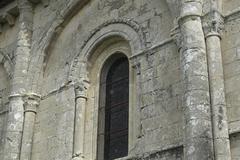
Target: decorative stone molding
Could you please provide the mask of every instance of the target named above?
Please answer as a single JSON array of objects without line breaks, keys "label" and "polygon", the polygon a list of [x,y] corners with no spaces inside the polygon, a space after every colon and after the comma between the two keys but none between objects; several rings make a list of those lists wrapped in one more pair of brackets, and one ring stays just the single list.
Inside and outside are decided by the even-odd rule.
[{"label": "decorative stone molding", "polygon": [[33,93],[29,94],[13,94],[9,95],[9,100],[13,99],[14,98],[23,98],[24,106],[24,112],[32,112],[36,113],[36,108],[39,104],[41,99],[41,96],[37,94]]},{"label": "decorative stone molding", "polygon": [[35,94],[28,94],[30,95],[25,95],[23,96],[24,104],[24,110],[25,114],[27,112],[31,112],[36,113],[37,106],[39,105],[41,97],[39,95]]},{"label": "decorative stone molding", "polygon": [[76,84],[80,84],[78,83],[82,80],[81,79],[85,77],[85,75],[87,75],[86,71],[87,63],[85,60],[80,60],[76,58],[74,58],[70,71],[69,77],[69,81],[74,83],[74,85]]},{"label": "decorative stone molding", "polygon": [[75,92],[75,99],[82,98],[87,99],[87,97],[86,93],[89,86],[89,81],[87,80],[80,80],[80,81],[74,84]]},{"label": "decorative stone molding", "polygon": [[[79,72],[78,70],[82,68],[81,66],[84,62],[85,67],[86,67],[86,63],[91,54],[92,49],[99,43],[112,36],[118,36],[122,37],[128,41],[129,41],[133,54],[137,54],[142,52],[142,51],[146,49],[146,45],[147,43],[141,26],[136,22],[130,19],[120,18],[119,19],[115,19],[109,20],[105,22],[90,32],[90,34],[86,39],[83,44],[80,48],[80,52],[76,55],[72,62],[71,68],[70,79],[74,78]],[[118,25],[120,26],[116,26],[116,24]]]},{"label": "decorative stone molding", "polygon": [[24,95],[20,94],[12,93],[14,94],[10,94],[8,97],[9,101],[12,99],[24,97],[22,96]]},{"label": "decorative stone molding", "polygon": [[205,34],[205,38],[209,37],[207,36],[215,35],[219,36],[221,39],[221,34],[224,28],[224,18],[221,14],[221,13],[216,10],[212,10],[214,11],[211,11],[204,16],[202,18],[204,34]]},{"label": "decorative stone molding", "polygon": [[90,34],[86,39],[81,47],[81,51],[82,50],[91,38],[99,31],[103,28],[112,24],[123,24],[127,25],[136,31],[141,39],[140,39],[143,46],[147,45],[146,44],[146,40],[144,34],[143,30],[142,32],[142,27],[135,21],[130,19],[122,18],[117,18],[119,19],[115,19],[109,20],[105,22],[90,32]]}]

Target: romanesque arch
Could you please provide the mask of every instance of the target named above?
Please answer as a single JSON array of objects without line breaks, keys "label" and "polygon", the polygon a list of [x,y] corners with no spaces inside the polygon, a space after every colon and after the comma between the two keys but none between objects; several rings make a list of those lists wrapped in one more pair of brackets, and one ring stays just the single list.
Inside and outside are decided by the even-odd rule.
[{"label": "romanesque arch", "polygon": [[76,55],[71,65],[70,77],[69,78],[70,80],[74,80],[74,78],[78,78],[78,75],[82,75],[79,72],[80,64],[81,66],[82,61],[88,61],[91,57],[93,53],[93,50],[100,44],[106,40],[111,38],[112,37],[118,37],[122,39],[123,39],[129,43],[132,53],[132,55],[136,55],[142,52],[146,47],[146,41],[143,35],[143,33],[140,25],[133,21],[128,19],[114,19],[104,23],[96,28],[95,28],[84,42],[79,53]]},{"label": "romanesque arch", "polygon": [[[61,32],[75,14],[89,2],[88,0],[78,0],[74,1],[69,1],[65,8],[60,8],[59,10],[59,14],[53,19],[55,19],[49,26],[45,33],[43,33],[41,38],[39,38],[38,42],[34,43],[32,47],[32,51],[31,51],[34,55],[29,65],[30,66],[29,77],[31,83],[32,81],[32,85],[30,85],[30,89],[36,92],[38,92],[37,90],[38,86],[38,82],[37,82],[40,76],[44,63],[44,59],[47,53],[48,48],[50,47],[53,42],[53,39],[58,37]],[[175,11],[173,3],[174,0],[163,0],[166,1],[171,12]],[[172,15],[176,15],[176,13],[172,13]]]},{"label": "romanesque arch", "polygon": [[93,142],[83,143],[88,146],[82,146],[82,148],[92,148],[92,150],[88,150],[88,152],[82,153],[85,156],[91,156],[87,158],[91,158],[94,159],[98,155],[97,150],[97,146],[100,142],[98,138],[98,132],[99,118],[101,119],[102,116],[99,101],[100,84],[100,80],[102,69],[106,62],[109,58],[117,53],[123,53],[127,57],[130,62],[129,72],[130,74],[130,87],[129,91],[131,96],[129,104],[130,105],[129,112],[129,128],[129,152],[133,149],[136,142],[136,140],[139,135],[139,113],[136,107],[136,99],[135,95],[136,91],[136,73],[131,64],[131,57],[138,54],[142,52],[146,49],[144,37],[140,25],[133,21],[128,19],[113,19],[102,24],[92,31],[84,42],[79,53],[77,53],[71,65],[71,68],[69,80],[74,83],[82,83],[82,81],[89,81],[90,84],[85,94],[87,97],[86,106],[84,106],[86,110],[86,117],[95,117],[92,119],[86,118],[87,125],[85,124],[88,128],[90,125],[92,129],[87,128],[84,132],[84,139],[89,139]]}]

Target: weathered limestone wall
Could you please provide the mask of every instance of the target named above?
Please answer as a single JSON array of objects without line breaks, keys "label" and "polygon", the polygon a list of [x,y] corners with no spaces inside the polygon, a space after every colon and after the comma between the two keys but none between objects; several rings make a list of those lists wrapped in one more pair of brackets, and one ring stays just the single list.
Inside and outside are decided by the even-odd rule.
[{"label": "weathered limestone wall", "polygon": [[[0,157],[3,157],[3,149],[5,138],[7,124],[8,104],[9,100],[8,99],[10,88],[10,80],[12,73],[11,63],[14,58],[14,54],[16,46],[16,36],[18,31],[18,27],[16,25],[12,26],[9,26],[9,24],[4,24],[6,25],[2,25],[2,32],[0,35]],[[15,22],[18,23],[18,17]]]},{"label": "weathered limestone wall", "polygon": [[240,5],[240,1],[236,0],[229,0],[231,1],[227,0],[219,0],[222,1],[222,5],[223,13],[226,14],[230,13],[235,10],[238,10]]},{"label": "weathered limestone wall", "polygon": [[37,111],[36,124],[35,122],[33,149],[32,159],[36,160],[55,159],[70,160],[72,156],[73,134],[74,112],[74,107],[75,103],[74,98],[74,88],[68,88],[67,90],[55,92],[48,96],[43,98],[39,107]]},{"label": "weathered limestone wall", "polygon": [[[225,88],[227,107],[228,120],[229,124],[229,129],[231,144],[231,149],[232,159],[239,159],[240,157],[238,153],[240,152],[240,145],[238,142],[239,137],[238,135],[240,131],[239,120],[240,122],[240,112],[239,108],[240,96],[239,84],[240,80],[240,52],[239,48],[240,44],[239,38],[240,34],[239,30],[240,20],[240,12],[235,12],[234,14],[228,14],[226,18],[225,19],[225,29],[223,33],[222,41],[221,46],[222,44],[222,51],[224,70]],[[234,2],[230,3],[225,2],[226,6],[231,6],[232,8],[227,8],[225,11],[226,13],[230,13],[234,6],[238,6],[239,1],[232,1]]]},{"label": "weathered limestone wall", "polygon": [[[69,159],[71,155],[72,143],[71,130],[73,130],[73,119],[67,121],[63,123],[58,122],[67,114],[71,116],[74,112],[74,95],[71,90],[58,90],[68,82],[69,71],[71,62],[75,55],[81,51],[81,47],[92,31],[98,26],[109,20],[121,18],[132,19],[142,26],[147,44],[147,47],[152,48],[147,55],[143,54],[137,57],[141,64],[140,84],[142,87],[142,92],[138,94],[141,96],[140,100],[142,133],[135,149],[132,153],[137,154],[149,153],[176,147],[182,146],[182,129],[183,125],[182,118],[181,85],[179,66],[179,57],[176,46],[172,40],[169,40],[171,30],[173,27],[173,20],[167,6],[166,2],[162,0],[147,1],[104,1],[92,1],[76,14],[64,28],[58,37],[56,37],[48,50],[44,62],[42,77],[39,77],[41,92],[41,94],[44,98],[41,103],[37,112],[36,127],[34,136],[33,155],[33,159],[39,160],[56,155]],[[58,12],[57,8],[63,7],[63,1],[57,3],[51,2],[49,6],[45,8],[41,5],[37,6],[34,17],[33,47],[37,45],[39,35],[44,34],[46,26],[50,25],[54,17]],[[86,119],[86,148],[86,159],[91,159],[93,150],[92,146],[93,140],[93,135],[92,120],[96,109],[92,108],[87,110]],[[177,151],[173,150],[178,155],[175,157],[182,157],[182,149]],[[63,132],[60,128],[68,125],[70,128]],[[64,150],[60,147],[63,141],[66,147]],[[168,158],[175,159],[174,153]],[[63,100],[60,99],[65,96]]]},{"label": "weathered limestone wall", "polygon": [[[148,44],[150,46],[156,45],[170,37],[170,33],[172,26],[172,22],[170,14],[165,1],[154,0],[149,2],[141,1],[121,1],[117,2],[115,1],[111,2],[105,1],[93,1],[78,12],[64,29],[52,47],[49,49],[45,64],[44,80],[48,82],[47,89],[43,88],[43,92],[53,89],[58,87],[66,81],[67,73],[71,64],[71,61],[76,54],[80,52],[80,48],[84,42],[93,30],[97,27],[101,25],[108,20],[117,19],[121,17],[127,17],[127,19],[132,19],[142,25],[143,27]],[[44,23],[47,11],[36,12],[36,23],[35,27],[42,31],[44,24],[48,25],[48,23]],[[48,17],[52,17],[54,14],[52,10],[47,16]],[[58,4],[50,4],[50,9],[52,5],[60,5]],[[37,31],[35,36],[38,37]],[[60,72],[62,76],[58,76]],[[41,24],[41,27],[36,27]],[[49,18],[49,21],[53,20]]]},{"label": "weathered limestone wall", "polygon": [[0,66],[0,95],[2,98],[1,100],[2,104],[6,103],[8,100],[8,98],[9,86],[10,88],[9,83],[9,78],[7,74],[5,69],[1,63]]},{"label": "weathered limestone wall", "polygon": [[239,153],[240,148],[240,144],[239,146],[240,140],[240,134],[238,133],[234,133],[236,134],[232,134],[230,137],[231,145],[231,154],[232,152],[231,156],[232,160],[238,160],[240,156],[240,151]]},{"label": "weathered limestone wall", "polygon": [[[134,89],[131,104],[137,105],[129,110],[131,114],[140,114],[132,116],[131,131],[129,156],[122,159],[166,159],[170,160],[187,159],[212,159],[221,157],[225,160],[231,157],[225,154],[227,149],[220,150],[228,140],[227,125],[224,124],[224,135],[221,131],[222,117],[224,122],[228,118],[232,160],[240,159],[240,111],[239,107],[240,101],[240,39],[240,19],[239,0],[184,0],[180,1],[172,0],[93,0],[74,7],[69,13],[65,14],[78,0],[70,1],[62,0],[54,1],[42,0],[33,5],[27,0],[21,0],[19,5],[22,9],[19,16],[14,19],[15,25],[10,26],[0,18],[2,25],[0,36],[0,159],[2,159],[6,128],[7,126],[9,131],[8,141],[4,155],[7,160],[14,157],[18,159],[20,151],[20,160],[43,160],[47,159],[76,160],[92,160],[96,159],[98,101],[99,70],[109,54],[116,51],[125,51],[130,60],[131,71],[135,77],[130,81]],[[80,78],[81,82],[87,83],[83,97],[76,92],[83,84],[76,83],[72,77],[75,61],[82,64],[76,69],[81,71]],[[221,23],[212,13],[216,6],[220,12],[222,8],[225,21],[225,28],[221,37],[218,33],[221,28]],[[10,106],[14,114],[8,113],[8,102],[9,90],[14,86],[11,92],[13,101]],[[224,85],[227,109],[227,116],[218,109],[225,106],[224,94],[222,90]],[[102,40],[98,35],[109,33],[119,34],[118,38],[109,36]],[[220,49],[221,42],[224,77],[223,85]],[[208,31],[203,33],[205,18],[207,19]],[[41,97],[40,105],[34,100],[31,96]],[[12,121],[18,126],[17,130],[9,125]],[[21,121],[15,121],[15,116],[20,114]],[[79,123],[75,116],[79,116],[84,122]],[[76,136],[74,128],[84,137]],[[179,40],[176,45],[173,37]],[[123,38],[119,35],[130,34]],[[89,58],[82,54],[90,54]],[[35,108],[31,108],[32,100]],[[13,83],[9,80],[15,77]],[[76,123],[82,124],[76,128]],[[181,34],[173,32],[179,30]],[[138,112],[131,112],[137,108]],[[12,72],[15,64],[15,73]],[[33,134],[33,147],[31,148]],[[205,15],[210,13],[210,18]],[[79,145],[73,140],[78,140]],[[216,65],[221,66],[216,69]],[[97,43],[100,38],[101,42]],[[20,28],[22,32],[18,32]]]},{"label": "weathered limestone wall", "polygon": [[16,39],[18,31],[18,18],[17,16],[15,23],[15,25],[14,26],[10,26],[7,24],[3,25],[2,28],[2,33],[0,35],[0,48],[5,48],[13,44],[13,43],[17,43],[16,42],[17,39]]},{"label": "weathered limestone wall", "polygon": [[154,150],[158,150],[171,147],[176,146],[182,145],[183,141],[183,135],[182,96],[182,83],[180,77],[179,54],[177,53],[177,49],[174,43],[171,42],[161,47],[157,48],[153,50],[151,55],[141,57],[142,68],[140,79],[141,91],[140,96],[141,115],[142,133],[142,137],[137,147],[138,149],[137,153],[142,154],[140,153],[148,152]]},{"label": "weathered limestone wall", "polygon": [[7,113],[6,115],[7,111],[7,106],[9,90],[9,81],[8,76],[2,64],[0,62],[0,157],[2,157],[3,151],[3,145],[5,137],[6,123]]}]

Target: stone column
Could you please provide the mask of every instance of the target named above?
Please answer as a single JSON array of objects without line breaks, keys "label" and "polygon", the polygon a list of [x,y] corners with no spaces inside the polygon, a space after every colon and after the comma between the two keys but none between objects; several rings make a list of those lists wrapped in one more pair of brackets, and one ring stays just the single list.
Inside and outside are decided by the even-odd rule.
[{"label": "stone column", "polygon": [[224,79],[222,59],[221,50],[221,45],[220,41],[221,39],[220,32],[223,26],[224,21],[223,18],[219,12],[213,9],[208,15],[204,17],[204,28],[206,41],[208,60],[209,79],[210,87],[210,92],[212,112],[214,145],[215,157],[216,160],[231,160],[230,146],[228,128],[227,112],[225,96],[224,83]]},{"label": "stone column", "polygon": [[184,160],[212,160],[214,157],[213,151],[213,147],[210,103],[208,74],[206,52],[205,42],[204,35],[202,27],[201,19],[202,11],[202,0],[182,0],[181,11],[180,16],[178,20],[179,30],[180,33],[177,35],[179,48],[180,56],[180,65],[182,73],[183,87],[183,109],[185,126],[184,127]]},{"label": "stone column", "polygon": [[33,9],[32,4],[27,0],[19,0],[18,3],[19,13],[20,11],[19,20],[19,29],[17,41],[17,46],[15,56],[15,63],[12,82],[11,85],[11,89],[9,99],[9,107],[7,127],[6,133],[6,137],[4,145],[4,155],[3,160],[19,160],[21,142],[23,127],[24,112],[22,95],[26,93],[27,80],[26,82],[27,77],[28,63],[30,56],[32,36]]},{"label": "stone column", "polygon": [[31,160],[32,147],[34,130],[35,121],[36,111],[40,101],[40,96],[33,94],[32,95],[28,95],[24,97],[24,119],[23,134],[22,138],[21,149],[20,160]]},{"label": "stone column", "polygon": [[80,160],[84,159],[84,143],[85,119],[85,114],[87,97],[86,94],[88,86],[88,81],[86,80],[82,80],[82,81],[76,84],[75,85],[75,112],[74,137],[73,156],[73,160]]}]

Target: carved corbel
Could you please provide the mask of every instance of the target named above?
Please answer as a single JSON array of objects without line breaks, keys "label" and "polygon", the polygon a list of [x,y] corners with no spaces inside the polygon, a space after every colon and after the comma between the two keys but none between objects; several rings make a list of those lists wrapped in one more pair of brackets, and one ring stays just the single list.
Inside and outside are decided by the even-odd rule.
[{"label": "carved corbel", "polygon": [[206,39],[209,36],[216,35],[214,36],[219,36],[221,39],[221,35],[224,28],[224,18],[221,14],[221,13],[216,10],[212,10],[214,11],[211,11],[204,16],[203,17],[202,19],[203,23],[203,28],[205,36]]}]

